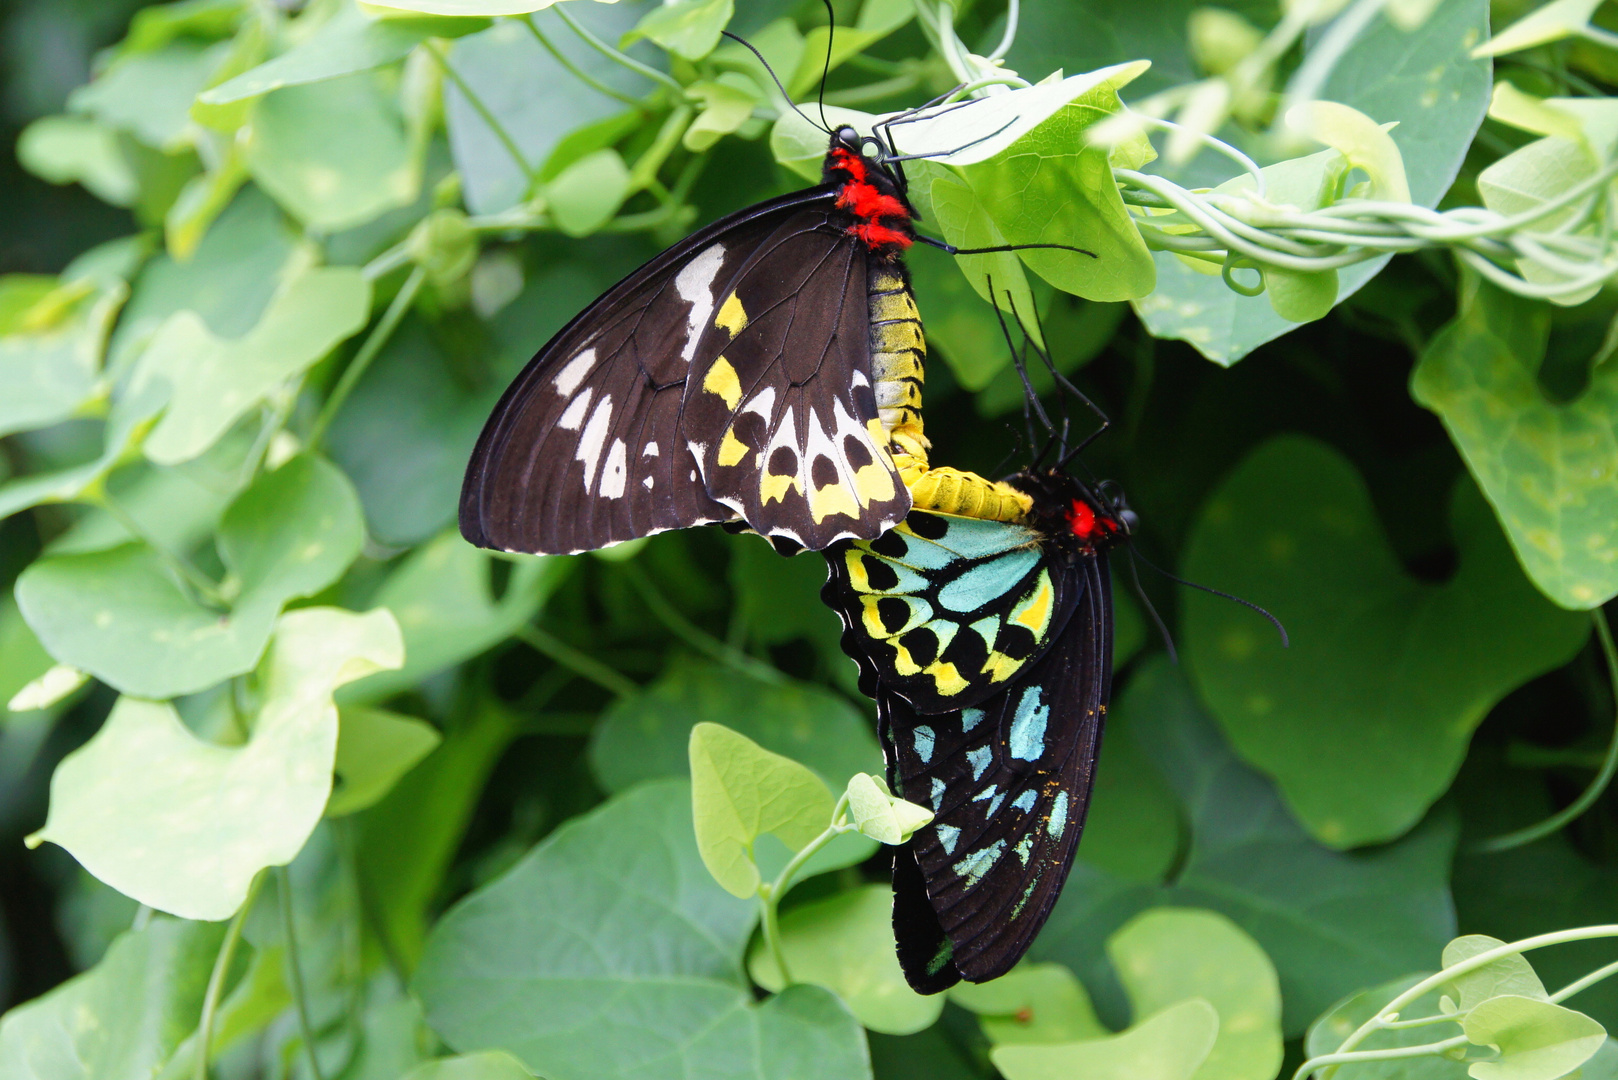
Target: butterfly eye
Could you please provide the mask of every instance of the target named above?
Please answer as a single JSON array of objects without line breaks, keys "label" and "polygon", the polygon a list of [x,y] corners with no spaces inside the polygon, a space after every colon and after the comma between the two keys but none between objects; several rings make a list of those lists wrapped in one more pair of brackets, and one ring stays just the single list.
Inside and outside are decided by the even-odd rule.
[{"label": "butterfly eye", "polygon": [[860,137],[856,129],[848,125],[844,125],[837,130],[836,135],[838,142],[848,146],[859,146],[861,141]]},{"label": "butterfly eye", "polygon": [[1138,524],[1138,517],[1135,512],[1126,507],[1120,510],[1117,515],[1119,521],[1123,527],[1123,531],[1127,534],[1132,534]]},{"label": "butterfly eye", "polygon": [[863,156],[872,160],[881,161],[886,157],[886,148],[880,139],[873,137],[866,137],[860,140],[860,150]]}]

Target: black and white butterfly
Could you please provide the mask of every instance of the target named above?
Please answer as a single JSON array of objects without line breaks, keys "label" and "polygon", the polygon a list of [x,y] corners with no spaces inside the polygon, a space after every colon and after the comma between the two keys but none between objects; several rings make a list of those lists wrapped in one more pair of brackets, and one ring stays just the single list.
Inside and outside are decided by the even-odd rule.
[{"label": "black and white butterfly", "polygon": [[674,528],[740,519],[759,533],[819,550],[839,538],[875,536],[901,521],[911,502],[890,446],[895,429],[918,423],[924,342],[900,253],[914,242],[913,213],[883,141],[844,127],[833,134],[821,185],[744,209],[698,232],[637,270],[585,310],[541,349],[496,405],[470,460],[459,509],[462,533],[475,545],[520,552],[571,553]]}]

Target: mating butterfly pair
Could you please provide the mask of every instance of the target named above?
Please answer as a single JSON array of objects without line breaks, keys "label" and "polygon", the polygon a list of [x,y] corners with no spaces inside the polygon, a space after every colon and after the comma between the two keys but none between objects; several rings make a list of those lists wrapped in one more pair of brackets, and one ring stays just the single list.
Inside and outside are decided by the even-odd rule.
[{"label": "mating butterfly pair", "polygon": [[891,787],[934,811],[936,819],[896,852],[894,921],[900,959],[909,982],[922,993],[1005,974],[1026,951],[1062,888],[1082,828],[1110,685],[1112,614],[1106,551],[1127,534],[1128,512],[1059,469],[1023,473],[1002,484],[928,463],[920,411],[925,342],[900,254],[918,238],[901,170],[884,141],[844,128],[833,134],[820,186],[741,210],[672,247],[599,298],[543,347],[498,403],[471,458],[460,504],[461,531],[473,544],[510,551],[566,554],[704,522],[739,522],[784,547],[824,550],[831,573],[822,597],[844,620],[843,647],[860,665],[862,690],[876,699]]}]

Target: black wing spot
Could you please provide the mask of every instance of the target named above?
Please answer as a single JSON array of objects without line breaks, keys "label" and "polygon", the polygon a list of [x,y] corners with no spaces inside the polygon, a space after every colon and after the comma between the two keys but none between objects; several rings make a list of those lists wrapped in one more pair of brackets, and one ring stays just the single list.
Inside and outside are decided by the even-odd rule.
[{"label": "black wing spot", "polygon": [[797,472],[797,456],[794,450],[790,447],[782,445],[776,448],[772,453],[769,459],[767,472],[772,475],[783,476],[794,476]]},{"label": "black wing spot", "polygon": [[[908,554],[908,545],[902,535],[895,530],[891,530],[881,536],[869,542],[869,548],[872,552],[889,558],[900,559]],[[919,515],[912,514],[908,520],[913,519]]]},{"label": "black wing spot", "polygon": [[988,648],[981,636],[974,632],[964,631],[956,634],[943,653],[943,659],[952,664],[967,678],[974,681],[981,676],[988,659]]},{"label": "black wing spot", "polygon": [[918,628],[905,634],[899,642],[909,653],[912,659],[917,665],[925,667],[937,657],[939,643],[937,635],[931,630],[924,628]]},{"label": "black wing spot", "polygon": [[1008,625],[1003,628],[996,641],[996,650],[1015,660],[1026,660],[1034,654],[1038,645],[1038,641],[1033,632],[1026,627],[1018,625]]},{"label": "black wing spot", "polygon": [[890,591],[898,585],[898,576],[894,569],[883,560],[867,557],[862,557],[862,564],[866,574],[867,580],[873,591],[884,592]]},{"label": "black wing spot", "polygon": [[913,533],[925,539],[936,541],[942,539],[948,531],[948,523],[941,517],[926,513],[911,513],[905,521]]},{"label": "black wing spot", "polygon": [[909,622],[911,612],[910,605],[904,600],[892,597],[886,597],[877,601],[877,615],[882,625],[890,634],[899,631]]},{"label": "black wing spot", "polygon": [[822,455],[815,457],[811,467],[811,481],[816,490],[835,485],[839,482],[840,476],[835,463],[829,458]]},{"label": "black wing spot", "polygon": [[866,443],[861,439],[853,435],[845,435],[844,440],[844,455],[851,467],[856,470],[872,464],[874,460]]}]

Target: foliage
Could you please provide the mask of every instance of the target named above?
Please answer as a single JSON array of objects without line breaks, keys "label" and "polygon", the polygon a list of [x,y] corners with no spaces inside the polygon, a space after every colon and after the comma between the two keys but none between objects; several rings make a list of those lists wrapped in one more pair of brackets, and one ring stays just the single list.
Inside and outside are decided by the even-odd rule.
[{"label": "foliage", "polygon": [[[17,223],[35,248],[6,247],[0,287],[0,700],[0,1080],[223,1076],[363,1080],[661,1077],[1262,1080],[1279,1075],[1499,1080],[1618,1077],[1612,976],[1616,650],[1602,608],[1618,593],[1618,305],[1611,197],[1618,170],[1618,39],[1593,0],[1231,0],[1217,7],[1076,0],[833,0],[835,32],[818,1],[190,0],[145,7],[32,2],[5,15]],[[532,351],[616,279],[701,223],[818,177],[827,120],[860,126],[946,93],[972,103],[892,128],[925,229],[960,247],[1049,242],[1083,249],[910,258],[933,361],[926,409],[936,461],[993,474],[1033,456],[1012,420],[1024,394],[993,305],[1012,311],[1114,423],[1086,452],[1095,473],[1119,479],[1143,523],[1117,567],[1116,687],[1089,825],[1062,899],[1026,962],[1001,980],[924,998],[908,989],[892,952],[886,854],[930,817],[886,788],[873,724],[819,593],[824,564],[712,529],[662,535],[585,557],[511,557],[470,548],[454,529],[460,474],[485,416]],[[1287,649],[1252,610],[1151,574],[1146,561],[1273,611],[1291,634]],[[44,42],[80,42],[83,71],[66,71]],[[1178,642],[1179,668],[1151,626],[1155,613]],[[1049,372],[1030,379],[1061,410]]]}]

